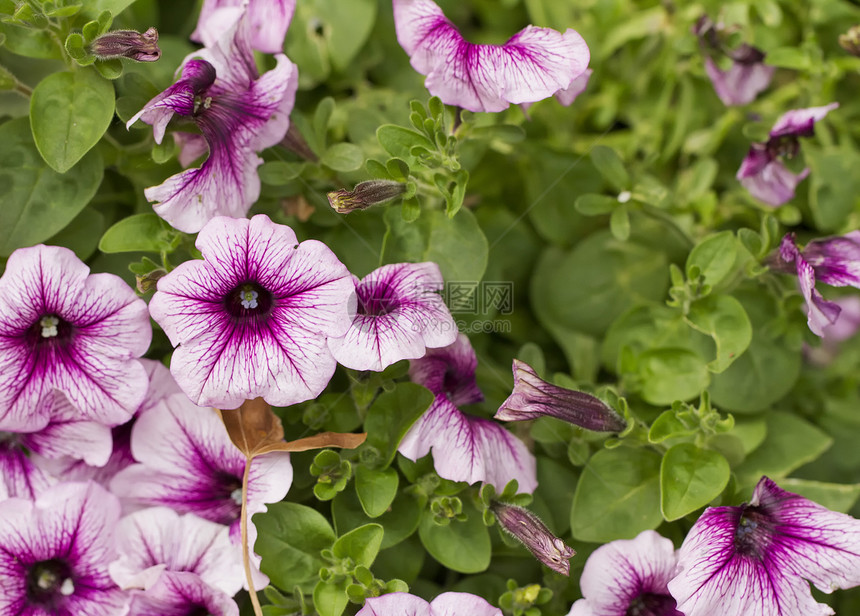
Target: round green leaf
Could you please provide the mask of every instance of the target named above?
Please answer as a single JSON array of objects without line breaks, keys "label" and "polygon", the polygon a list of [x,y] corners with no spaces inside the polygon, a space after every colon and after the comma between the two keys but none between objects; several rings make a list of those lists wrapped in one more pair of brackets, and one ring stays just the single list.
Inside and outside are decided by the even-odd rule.
[{"label": "round green leaf", "polygon": [[688,277],[692,266],[697,266],[704,277],[706,284],[715,285],[722,281],[731,271],[737,254],[737,240],[731,231],[723,231],[706,238],[693,248],[687,259],[686,268]]},{"label": "round green leaf", "polygon": [[[399,491],[389,509],[375,520],[385,528],[381,549],[386,549],[395,545],[407,538],[417,529],[424,503],[418,496],[410,492]],[[367,522],[367,517],[354,491],[349,488],[336,496],[332,505],[332,511],[336,527],[339,533],[358,527]]]},{"label": "round green leaf", "polygon": [[690,443],[683,443],[674,446],[667,451],[663,458],[660,472],[661,508],[664,518],[668,521],[676,520],[704,506],[718,496],[727,485],[730,475],[729,465],[725,458],[718,452],[699,448]]},{"label": "round green leaf", "polygon": [[362,149],[357,145],[350,143],[337,143],[328,148],[322,156],[320,162],[333,170],[341,172],[347,172],[357,170],[363,166],[365,158]]},{"label": "round green leaf", "polygon": [[7,122],[0,127],[0,242],[0,256],[7,256],[17,248],[33,245],[46,240],[64,228],[81,212],[97,191],[103,176],[103,163],[100,155],[95,151],[84,156],[72,174],[62,175],[47,166],[34,145],[27,120],[22,118]]},{"label": "round green leaf", "polygon": [[371,523],[352,530],[337,539],[332,548],[334,555],[339,558],[351,558],[356,564],[368,567],[372,565],[382,543],[384,532],[383,528],[380,524]]},{"label": "round green leaf", "polygon": [[469,516],[465,522],[453,521],[444,527],[434,523],[432,515],[426,510],[419,526],[419,536],[423,545],[433,558],[449,569],[463,573],[476,573],[486,570],[491,561],[491,544],[489,530],[483,523],[481,515],[471,507],[463,506]]},{"label": "round green leaf", "polygon": [[100,76],[93,69],[81,69],[71,72],[54,73],[42,80],[33,91],[30,102],[30,119],[34,140],[40,153],[49,166],[60,173],[64,173],[77,163],[101,138],[107,129],[113,117],[115,105],[114,89],[111,83]]},{"label": "round green leaf", "polygon": [[712,296],[693,302],[687,317],[688,323],[695,329],[711,337],[716,347],[716,358],[708,364],[708,370],[719,374],[724,371],[747,350],[752,339],[752,325],[741,303],[733,297],[725,295]]},{"label": "round green leaf", "polygon": [[395,469],[390,468],[382,470],[371,469],[360,464],[356,469],[355,483],[357,494],[364,512],[371,518],[377,518],[386,512],[396,496],[399,483],[399,476]]},{"label": "round green leaf", "polygon": [[102,237],[99,243],[99,250],[106,253],[137,252],[170,252],[178,245],[181,235],[173,229],[156,214],[145,213],[131,216],[121,220],[109,228]]},{"label": "round green leaf", "polygon": [[601,450],[591,457],[582,473],[576,489],[570,515],[571,531],[575,538],[584,541],[603,543],[618,539],[631,539],[641,531],[656,528],[661,522],[659,472],[661,457],[654,452],[644,449],[619,448]]},{"label": "round green leaf", "polygon": [[708,386],[710,377],[704,360],[697,353],[681,348],[662,348],[646,351],[638,357],[638,370],[643,382],[641,392],[642,397],[651,404],[658,405],[670,404],[677,400],[688,400],[697,396]]}]

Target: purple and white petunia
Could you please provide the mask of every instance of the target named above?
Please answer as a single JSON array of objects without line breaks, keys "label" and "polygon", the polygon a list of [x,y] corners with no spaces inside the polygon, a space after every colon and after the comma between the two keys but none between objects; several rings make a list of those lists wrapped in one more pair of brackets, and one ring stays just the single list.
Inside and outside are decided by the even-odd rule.
[{"label": "purple and white petunia", "polygon": [[587,69],[590,53],[584,40],[576,31],[569,29],[562,33],[548,28],[526,27],[502,45],[473,44],[465,41],[457,29],[432,0],[393,0],[395,26],[398,41],[408,55],[415,70],[426,76],[425,87],[445,103],[473,111],[497,112],[506,109],[510,104],[533,103],[568,89]]},{"label": "purple and white petunia", "polygon": [[753,143],[736,176],[743,186],[756,198],[771,206],[779,206],[794,198],[796,186],[810,174],[808,168],[796,174],[789,170],[782,162],[782,157],[793,158],[798,154],[800,148],[799,137],[810,137],[814,135],[814,124],[824,118],[828,112],[839,107],[837,102],[825,106],[794,110],[785,113],[777,121],[770,133],[767,143]]},{"label": "purple and white petunia", "polygon": [[801,291],[807,303],[808,323],[811,331],[819,336],[823,336],[825,328],[834,324],[839,316],[841,309],[836,302],[825,300],[815,287],[817,281],[834,286],[852,286],[860,289],[860,231],[854,231],[842,236],[836,236],[810,241],[802,251],[797,248],[794,233],[785,235],[780,245],[779,255],[775,265],[780,270],[791,272],[793,262]]},{"label": "purple and white petunia", "polygon": [[129,419],[146,394],[146,372],[138,359],[149,347],[151,328],[145,304],[124,281],[111,273],[89,274],[89,268],[67,248],[40,245],[17,250],[9,257],[4,275],[0,279],[0,430],[33,432],[42,429],[59,413],[57,391],[61,392],[76,411],[76,419],[96,421],[108,425],[117,425]]},{"label": "purple and white petunia", "polygon": [[108,573],[107,564],[113,557],[113,539],[120,512],[120,505],[117,499],[95,483],[64,483],[42,493],[36,501],[13,498],[0,503],[0,613],[13,615],[54,616],[123,616],[128,610],[129,597],[113,582]]},{"label": "purple and white petunia", "polygon": [[575,602],[567,616],[626,616],[633,614],[644,616],[683,616],[676,608],[676,603],[669,593],[667,585],[675,573],[677,558],[672,542],[652,530],[645,530],[632,540],[617,540],[601,546],[589,556],[580,579],[580,587],[584,598]]},{"label": "purple and white petunia", "polygon": [[416,264],[408,263],[393,264],[380,267],[356,283],[357,308],[355,317],[349,330],[341,337],[328,339],[328,346],[334,357],[339,363],[351,369],[380,371],[401,359],[416,359],[425,355],[427,348],[445,347],[453,343],[457,336],[457,326],[440,295],[444,282],[437,264],[430,262]]},{"label": "purple and white petunia", "polygon": [[144,592],[132,591],[130,609],[127,616],[197,616],[203,614],[210,616],[239,616],[240,612],[234,600],[228,595],[209,586],[197,575],[190,573],[166,571]]},{"label": "purple and white petunia", "polygon": [[[167,506],[181,513],[192,513],[207,520],[230,526],[231,538],[235,544],[240,542],[241,485],[247,459],[231,441],[218,415],[214,410],[195,406],[181,393],[169,397],[141,416],[134,425],[131,443],[133,456],[138,462],[118,473],[111,483],[111,490],[132,506]],[[266,503],[278,502],[284,498],[292,482],[292,468],[288,453],[277,452],[254,458],[249,473],[248,502],[249,519],[253,514],[264,511]]]},{"label": "purple and white petunia", "polygon": [[116,547],[119,557],[109,565],[109,572],[116,583],[123,589],[149,589],[165,571],[193,573],[210,586],[230,596],[234,595],[242,588],[244,576],[241,553],[231,541],[228,527],[190,514],[180,515],[174,510],[163,507],[151,507],[136,512],[122,519],[118,525]]},{"label": "purple and white petunia", "polygon": [[297,69],[282,53],[276,54],[276,67],[262,75],[258,74],[250,42],[250,24],[248,18],[242,18],[211,46],[196,53],[181,68],[181,79],[151,100],[128,123],[129,128],[138,119],[152,125],[156,142],[161,143],[168,123],[174,114],[189,117],[201,131],[208,145],[209,155],[199,168],[188,169],[167,179],[163,184],[145,189],[146,199],[155,202],[154,211],[172,225],[183,232],[196,233],[212,218],[218,215],[244,217],[259,195],[260,182],[256,169],[263,161],[256,153],[281,141],[286,133],[297,87]]},{"label": "purple and white petunia", "polygon": [[169,367],[179,386],[195,403],[226,409],[238,408],[246,399],[261,397],[274,406],[286,406],[317,397],[326,386],[337,367],[325,338],[343,336],[351,326],[355,312],[354,282],[348,270],[323,243],[310,239],[300,244],[291,228],[276,224],[263,214],[249,220],[218,217],[207,223],[195,241],[205,260],[188,260],[158,281],[158,289],[150,303],[150,313],[176,347]]},{"label": "purple and white petunia", "polygon": [[623,418],[599,399],[586,393],[557,386],[541,379],[530,365],[514,358],[513,363],[514,387],[512,393],[503,403],[495,415],[495,419],[506,421],[520,421],[545,416],[550,416],[589,430],[608,432],[619,432],[625,429],[626,423]]},{"label": "purple and white petunia", "polygon": [[[145,399],[134,415],[128,422],[107,430],[105,435],[99,434],[100,441],[83,442],[65,441],[62,431],[54,441],[56,445],[50,450],[45,451],[41,442],[52,433],[53,422],[43,431],[29,435],[22,435],[22,442],[36,454],[33,458],[36,465],[64,481],[83,481],[92,480],[106,487],[115,474],[135,462],[131,452],[131,430],[137,418],[167,396],[181,391],[165,366],[159,362],[147,359],[140,359],[149,377],[149,385]],[[108,457],[104,459],[104,448],[106,444]]]},{"label": "purple and white petunia", "polygon": [[436,396],[430,407],[413,425],[400,443],[398,450],[402,455],[414,461],[428,454],[432,448],[435,471],[443,478],[456,481],[491,483],[500,492],[510,480],[517,479],[521,491],[531,493],[537,487],[536,460],[524,443],[496,422],[464,413],[454,404],[467,404],[479,401],[481,395],[474,382],[475,355],[465,336],[461,336],[452,346],[434,351],[431,358],[416,360],[411,371],[417,382],[427,385]]},{"label": "purple and white petunia", "polygon": [[429,603],[420,597],[402,592],[396,592],[377,597],[372,597],[367,599],[363,608],[355,616],[502,616],[501,610],[492,606],[482,598],[468,593],[452,592],[447,592],[437,596]]},{"label": "purple and white petunia", "polygon": [[735,507],[708,508],[691,529],[679,552],[679,573],[667,584],[671,595],[676,599],[678,610],[686,616],[703,616],[715,614],[743,614],[747,616],[806,616],[835,614],[829,606],[817,603],[811,594],[807,580],[822,592],[829,593],[838,588],[849,588],[860,585],[860,522],[848,515],[831,511],[798,495],[782,490],[770,479],[762,477],[755,489],[750,503]]},{"label": "purple and white petunia", "polygon": [[245,13],[248,24],[251,48],[262,52],[275,54],[283,51],[285,37],[294,13],[296,4],[296,0],[205,0],[201,9],[196,29],[190,36],[191,40],[202,43],[205,47],[212,47]]}]

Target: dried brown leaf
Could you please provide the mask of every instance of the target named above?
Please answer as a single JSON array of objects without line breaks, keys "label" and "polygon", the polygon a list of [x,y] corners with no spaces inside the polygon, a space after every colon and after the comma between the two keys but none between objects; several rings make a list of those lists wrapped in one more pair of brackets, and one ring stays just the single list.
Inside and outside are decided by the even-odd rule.
[{"label": "dried brown leaf", "polygon": [[293,441],[269,444],[255,455],[277,451],[299,452],[330,447],[335,447],[347,449],[353,449],[361,445],[366,440],[366,433],[346,433],[325,432]]},{"label": "dried brown leaf", "polygon": [[220,410],[221,417],[232,442],[250,459],[261,453],[264,448],[284,443],[284,432],[280,419],[273,412],[270,405],[261,398],[245,401],[238,409]]}]

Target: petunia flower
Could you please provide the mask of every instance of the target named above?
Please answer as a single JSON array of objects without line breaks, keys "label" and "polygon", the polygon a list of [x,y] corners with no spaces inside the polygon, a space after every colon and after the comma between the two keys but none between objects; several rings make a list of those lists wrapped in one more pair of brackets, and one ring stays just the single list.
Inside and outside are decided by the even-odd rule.
[{"label": "petunia flower", "polygon": [[103,273],[90,275],[88,267],[67,248],[39,245],[17,250],[10,256],[0,283],[0,431],[35,432],[45,427],[58,412],[56,391],[60,391],[74,408],[78,419],[116,425],[128,420],[145,395],[147,379],[145,371],[138,359],[149,347],[151,328],[145,304],[119,276]]},{"label": "petunia flower", "polygon": [[23,499],[13,498],[0,503],[0,614],[54,615],[121,616],[127,613],[129,596],[114,584],[107,571],[107,563],[113,558],[113,538],[121,507],[115,497],[95,483],[62,483],[42,493],[35,502]]},{"label": "petunia flower", "polygon": [[563,33],[547,28],[529,26],[513,36],[503,45],[472,44],[464,40],[457,29],[432,0],[392,0],[397,40],[408,55],[413,69],[426,76],[425,87],[445,103],[473,111],[497,112],[506,109],[510,104],[533,103],[567,89],[587,68],[591,54],[584,40],[575,30],[568,29]]},{"label": "petunia flower", "polygon": [[214,45],[244,14],[248,24],[250,44],[253,49],[266,53],[278,54],[283,51],[285,37],[294,13],[296,4],[296,0],[204,0],[195,31],[190,35],[191,40],[202,43],[206,48]]},{"label": "petunia flower", "polygon": [[797,248],[794,233],[788,233],[781,242],[778,257],[773,265],[779,270],[791,272],[793,262],[801,291],[807,303],[808,322],[811,332],[823,337],[825,328],[834,324],[839,316],[841,309],[836,302],[825,300],[815,287],[817,281],[834,286],[852,286],[860,289],[860,231],[854,231],[842,236],[827,237],[809,242],[802,251]]},{"label": "petunia flower", "polygon": [[430,602],[411,594],[402,592],[396,592],[377,597],[372,597],[367,599],[363,608],[355,616],[502,616],[501,610],[492,606],[482,598],[468,593],[448,592],[439,595]]},{"label": "petunia flower", "polygon": [[[230,526],[231,537],[234,543],[240,543],[241,488],[246,458],[231,441],[218,415],[214,410],[195,406],[182,394],[174,394],[137,419],[132,432],[132,453],[138,462],[118,473],[111,482],[111,490],[132,506],[166,506],[180,513],[192,513],[207,520]],[[249,473],[248,502],[249,520],[254,513],[265,511],[266,504],[282,500],[289,489],[292,479],[292,469],[288,453],[277,452],[254,458]]]},{"label": "petunia flower", "polygon": [[511,479],[516,479],[522,492],[533,492],[537,485],[535,458],[522,441],[496,422],[464,413],[454,404],[467,404],[480,400],[480,391],[469,383],[474,380],[475,353],[464,335],[450,347],[433,351],[433,358],[418,360],[420,367],[410,370],[417,383],[427,383],[436,396],[430,407],[413,425],[400,443],[398,451],[414,462],[432,451],[435,470],[441,477],[455,481],[491,483],[500,492]]},{"label": "petunia flower", "polygon": [[311,239],[300,244],[290,227],[276,224],[263,214],[249,220],[218,217],[207,223],[195,241],[205,260],[188,260],[158,281],[158,289],[149,304],[151,316],[161,326],[176,349],[172,357],[170,369],[180,387],[195,403],[226,409],[238,408],[246,399],[261,397],[274,406],[286,406],[317,397],[328,383],[337,365],[326,344],[326,338],[343,336],[351,326],[354,310],[354,284],[348,270],[324,244]]},{"label": "petunia flower", "polygon": [[352,369],[380,371],[397,361],[422,357],[428,348],[446,347],[457,338],[457,326],[439,294],[444,284],[438,264],[427,262],[418,264],[405,263],[382,266],[356,283],[357,309],[352,325],[343,337],[329,337],[328,346],[334,357],[340,364]]},{"label": "petunia flower", "polygon": [[577,553],[551,532],[537,515],[523,507],[493,501],[489,507],[502,528],[519,541],[543,564],[554,571],[563,575],[569,575],[570,566],[568,560]]},{"label": "petunia flower", "polygon": [[163,507],[151,507],[133,513],[122,519],[118,525],[116,547],[119,558],[109,564],[109,571],[116,584],[125,589],[149,589],[165,571],[192,573],[213,588],[233,597],[241,588],[244,576],[241,554],[231,541],[228,527],[199,517],[191,513],[180,516],[176,511]]},{"label": "petunia flower", "polygon": [[860,521],[844,514],[831,511],[800,496],[782,490],[770,479],[762,477],[755,489],[750,503],[735,507],[708,508],[691,529],[679,552],[679,573],[668,584],[669,591],[676,600],[678,610],[686,616],[702,616],[716,614],[742,614],[746,616],[806,616],[835,614],[829,606],[817,603],[811,594],[807,580],[822,592],[829,593],[838,588],[849,588],[860,585]]},{"label": "petunia flower", "polygon": [[208,144],[209,155],[199,168],[188,169],[167,179],[163,184],[145,189],[146,199],[155,202],[154,211],[177,229],[194,234],[216,215],[244,216],[260,194],[260,181],[256,169],[263,161],[256,153],[279,142],[286,133],[297,87],[297,69],[282,53],[276,54],[276,67],[262,75],[258,74],[249,39],[249,21],[241,19],[212,46],[197,52],[181,66],[181,78],[166,90],[148,102],[144,108],[128,121],[129,128],[138,119],[152,125],[155,142],[161,143],[168,123],[174,114],[189,117],[197,126]]},{"label": "petunia flower", "polygon": [[672,542],[652,530],[645,530],[632,540],[617,540],[601,546],[589,556],[580,579],[580,587],[584,598],[574,602],[568,616],[627,616],[633,614],[645,616],[684,616],[676,608],[675,600],[669,595],[667,584],[674,575],[677,558]]},{"label": "petunia flower", "polygon": [[239,616],[240,612],[234,600],[226,594],[209,586],[197,575],[190,573],[168,571],[161,574],[157,581],[144,592],[132,591],[130,608],[127,616],[194,616],[201,614],[212,616]]},{"label": "petunia flower", "polygon": [[29,435],[21,441],[35,453],[32,457],[35,465],[64,481],[83,481],[92,480],[106,487],[115,474],[135,462],[131,452],[131,430],[137,418],[167,396],[181,391],[165,366],[159,362],[147,359],[140,359],[150,379],[146,396],[132,418],[125,423],[108,430],[99,442],[82,443],[66,439],[63,432],[50,440],[56,445],[47,451],[41,441],[56,433],[53,423],[41,432]]},{"label": "petunia flower", "polygon": [[[726,48],[724,34],[727,29],[720,24],[716,24],[706,16],[702,16],[693,27],[693,33],[698,37],[700,46],[705,54],[705,69],[720,100],[727,106],[745,105],[751,103],[759,93],[768,87],[775,71],[775,67],[764,65],[765,54],[760,49],[744,43],[735,49]],[[729,57],[733,62],[727,70],[721,69],[713,56]]]},{"label": "petunia flower", "polygon": [[513,391],[496,413],[495,419],[503,421],[518,421],[532,419],[542,416],[551,416],[588,430],[610,432],[621,432],[626,426],[624,419],[595,396],[551,384],[540,378],[531,366],[519,360],[513,359],[514,386]]},{"label": "petunia flower", "polygon": [[788,111],[780,117],[771,131],[767,143],[753,143],[736,176],[743,186],[756,198],[771,206],[780,206],[794,197],[796,186],[810,174],[808,167],[796,175],[781,162],[783,157],[794,158],[800,150],[799,137],[811,137],[814,133],[814,123],[824,118],[828,112],[838,107],[838,102],[824,106]]}]

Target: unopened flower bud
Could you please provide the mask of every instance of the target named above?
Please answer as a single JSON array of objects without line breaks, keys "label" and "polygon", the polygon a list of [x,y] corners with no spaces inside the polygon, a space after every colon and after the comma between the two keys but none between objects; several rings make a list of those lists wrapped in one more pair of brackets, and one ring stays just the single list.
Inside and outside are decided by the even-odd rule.
[{"label": "unopened flower bud", "polygon": [[167,274],[166,270],[160,268],[152,271],[146,274],[136,276],[136,289],[142,294],[144,294],[156,287],[158,280]]},{"label": "unopened flower bud", "polygon": [[568,561],[576,552],[559,538],[553,535],[537,515],[525,508],[493,501],[490,505],[490,509],[503,529],[518,540],[542,563],[551,569],[564,575],[569,575],[570,565]]},{"label": "unopened flower bud", "polygon": [[150,62],[158,60],[161,55],[161,51],[157,44],[158,40],[158,33],[155,27],[151,27],[142,34],[133,30],[119,30],[106,33],[95,39],[90,46],[90,52],[100,60],[106,60],[124,57],[143,62]]},{"label": "unopened flower bud", "polygon": [[849,53],[855,56],[860,56],[860,25],[854,25],[844,34],[840,35],[838,41],[841,47]]},{"label": "unopened flower bud", "polygon": [[524,362],[515,359],[513,363],[514,387],[512,392],[496,413],[495,419],[506,421],[519,421],[531,419],[546,415],[551,416],[592,431],[619,432],[625,429],[626,423],[622,417],[596,397],[589,394],[553,385],[541,379],[531,367]]},{"label": "unopened flower bud", "polygon": [[331,207],[339,213],[348,213],[359,209],[363,209],[386,202],[403,194],[406,190],[406,184],[389,180],[370,180],[358,184],[352,191],[342,190],[330,192],[327,195]]}]

